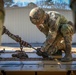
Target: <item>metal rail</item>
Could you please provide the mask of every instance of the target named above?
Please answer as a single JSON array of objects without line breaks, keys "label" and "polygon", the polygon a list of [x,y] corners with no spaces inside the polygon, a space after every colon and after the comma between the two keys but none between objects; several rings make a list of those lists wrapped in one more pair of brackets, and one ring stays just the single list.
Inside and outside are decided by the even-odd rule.
[{"label": "metal rail", "polygon": [[[55,58],[51,59],[47,58],[20,58],[22,59],[18,58],[0,58],[0,61],[51,61],[57,59],[59,61],[62,59],[60,58]],[[76,61],[76,57],[75,59],[74,57],[72,61]]]}]

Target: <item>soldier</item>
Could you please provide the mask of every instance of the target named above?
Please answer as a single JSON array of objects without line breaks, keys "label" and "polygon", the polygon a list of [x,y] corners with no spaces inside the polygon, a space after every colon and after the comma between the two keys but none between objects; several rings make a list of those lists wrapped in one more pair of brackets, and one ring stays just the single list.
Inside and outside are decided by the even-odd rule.
[{"label": "soldier", "polygon": [[4,8],[4,1],[2,0],[0,0],[0,45],[1,43],[1,38],[3,29],[4,19],[5,15]]},{"label": "soldier", "polygon": [[75,27],[75,33],[76,31],[76,0],[70,0],[70,8],[72,9],[74,17],[74,21]]},{"label": "soldier", "polygon": [[34,8],[30,11],[30,12],[29,16],[32,23],[36,25],[39,30],[44,33],[46,37],[46,41],[45,42],[41,48],[41,49],[37,51],[38,56],[39,55],[42,55],[44,52],[44,57],[48,55],[54,54],[55,53],[59,50],[64,50],[65,54],[65,56],[60,60],[66,62],[67,61],[71,61],[72,59],[71,50],[72,36],[74,32],[73,29],[73,25],[71,21],[67,21],[67,20],[64,16],[59,13],[55,11],[53,11],[45,12],[42,8],[36,7]]}]

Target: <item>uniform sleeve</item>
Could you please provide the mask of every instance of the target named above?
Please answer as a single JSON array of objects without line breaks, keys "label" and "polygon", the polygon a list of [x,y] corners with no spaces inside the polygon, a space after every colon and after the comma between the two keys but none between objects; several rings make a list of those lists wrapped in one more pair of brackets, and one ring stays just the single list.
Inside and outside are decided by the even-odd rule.
[{"label": "uniform sleeve", "polygon": [[49,30],[48,35],[42,49],[45,50],[49,48],[54,42],[57,35],[58,30],[59,26],[60,16],[59,17],[55,16],[54,15],[54,19],[53,17],[49,22]]},{"label": "uniform sleeve", "polygon": [[46,37],[48,35],[48,31],[49,31],[48,27],[43,25],[44,24],[41,24],[36,27],[41,31],[41,32],[45,34]]}]

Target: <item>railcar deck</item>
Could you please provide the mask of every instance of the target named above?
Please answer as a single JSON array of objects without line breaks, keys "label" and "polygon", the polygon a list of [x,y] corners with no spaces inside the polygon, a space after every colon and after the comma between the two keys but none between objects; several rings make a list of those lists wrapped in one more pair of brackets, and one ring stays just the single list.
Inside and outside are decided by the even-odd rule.
[{"label": "railcar deck", "polygon": [[19,48],[5,48],[5,51],[1,53],[0,54],[0,68],[1,72],[5,75],[5,74],[8,75],[12,75],[10,74],[17,75],[17,74],[21,75],[19,74],[26,75],[24,74],[28,75],[32,74],[30,75],[57,75],[55,74],[62,75],[70,75],[70,73],[74,75],[76,75],[76,51],[75,51],[76,49],[74,48],[72,48],[72,52],[73,60],[69,62],[61,62],[60,59],[64,56],[64,52],[62,55],[63,56],[53,56],[52,55],[53,59],[49,59],[43,58],[42,57],[37,55],[35,50],[29,48],[25,48],[23,49],[29,57],[30,58],[23,58],[19,59],[21,58],[12,57],[12,54],[17,53],[16,50],[19,50]]}]

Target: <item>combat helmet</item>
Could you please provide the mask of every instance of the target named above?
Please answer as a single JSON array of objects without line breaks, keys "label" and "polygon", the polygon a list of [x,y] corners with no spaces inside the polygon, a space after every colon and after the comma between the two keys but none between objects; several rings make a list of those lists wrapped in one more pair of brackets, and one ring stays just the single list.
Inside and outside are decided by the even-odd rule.
[{"label": "combat helmet", "polygon": [[38,7],[36,7],[31,10],[29,15],[30,19],[33,24],[37,24],[41,22],[40,21],[44,18],[45,12],[42,8]]}]

